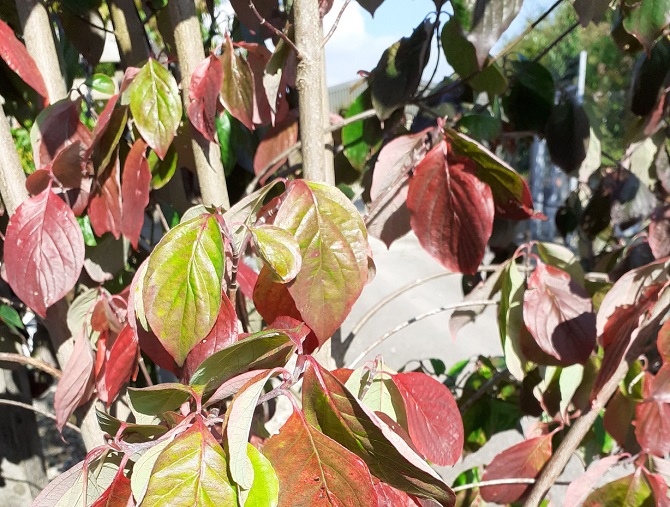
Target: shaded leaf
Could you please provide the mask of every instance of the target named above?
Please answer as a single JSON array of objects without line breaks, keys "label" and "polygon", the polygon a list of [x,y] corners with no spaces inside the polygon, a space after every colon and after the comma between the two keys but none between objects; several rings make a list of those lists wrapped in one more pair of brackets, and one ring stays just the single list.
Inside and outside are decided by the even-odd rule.
[{"label": "shaded leaf", "polygon": [[221,63],[223,67],[223,81],[221,89],[221,98],[226,109],[237,119],[250,130],[254,129],[253,117],[254,107],[254,79],[248,63],[244,58],[236,53],[229,35],[226,36],[223,46],[223,53],[221,57]]},{"label": "shaded leaf", "polygon": [[577,363],[584,364],[594,349],[596,338],[596,319],[591,300],[585,289],[572,280],[569,274],[562,270],[538,261],[535,269],[529,278],[528,287],[524,294],[523,313],[525,324],[542,350],[560,361],[565,366]]},{"label": "shaded leaf", "polygon": [[302,268],[288,289],[304,322],[313,330],[321,345],[327,340],[343,322],[362,290],[368,278],[368,242],[364,224],[354,206],[338,189],[320,183],[297,180],[290,183],[286,196],[275,218],[275,225],[291,233],[299,243],[302,256]]},{"label": "shaded leaf", "polygon": [[64,2],[63,8],[57,13],[64,33],[67,39],[86,60],[89,65],[94,66],[98,64],[103,53],[106,38],[105,23],[102,18],[100,13],[96,8],[74,9],[68,5],[68,2]]},{"label": "shaded leaf", "polygon": [[353,507],[365,507],[376,505],[370,472],[364,462],[357,456],[310,425],[299,411],[294,411],[278,433],[267,440],[263,448],[263,453],[273,464],[279,479],[279,506],[284,507],[313,507],[346,505]]},{"label": "shaded leaf", "polygon": [[641,469],[637,469],[635,473],[621,478],[604,485],[591,493],[583,503],[583,507],[598,507],[606,505],[617,505],[623,507],[652,507],[656,506],[653,493],[648,482],[642,473]]},{"label": "shaded leaf", "polygon": [[[484,481],[512,478],[535,478],[551,456],[552,452],[551,434],[529,439],[511,447],[496,455],[487,467],[482,479]],[[480,490],[482,498],[486,501],[502,504],[517,502],[532,485],[527,484],[507,485],[482,487]]]},{"label": "shaded leaf", "polygon": [[75,341],[72,353],[63,371],[63,375],[59,381],[54,398],[54,407],[57,419],[56,424],[60,432],[76,408],[87,402],[93,393],[94,386],[93,369],[94,357],[90,342],[86,336],[80,333]]},{"label": "shaded leaf", "polygon": [[367,464],[372,474],[384,478],[385,482],[408,493],[437,500],[442,506],[453,506],[455,501],[454,494],[439,477],[407,444],[399,435],[394,432],[371,411],[365,407],[331,374],[317,364],[314,360],[310,360],[306,366],[303,382],[303,409],[307,422],[357,455]]},{"label": "shaded leaf", "polygon": [[48,93],[44,80],[35,62],[32,58],[23,44],[18,40],[13,31],[6,22],[0,19],[0,58],[27,84],[43,97],[45,106],[49,102]]},{"label": "shaded leaf", "polygon": [[147,160],[151,174],[151,189],[159,189],[164,187],[172,178],[176,172],[178,167],[178,154],[173,145],[171,145],[163,160],[160,160],[154,151],[150,151]]},{"label": "shaded leaf", "polygon": [[527,130],[539,132],[543,132],[554,105],[555,93],[554,79],[550,71],[539,62],[514,62],[515,76],[510,88],[510,93],[503,98],[503,105],[506,113],[517,130],[523,131]]},{"label": "shaded leaf", "polygon": [[411,37],[401,39],[385,50],[377,66],[369,75],[372,104],[380,120],[385,121],[398,109],[404,106],[409,99],[415,94],[420,81],[423,70],[428,62],[433,25],[430,21],[424,20],[414,31]]},{"label": "shaded leaf", "polygon": [[60,151],[56,155],[51,163],[51,172],[62,186],[69,188],[79,188],[82,183],[82,179],[86,173],[86,163],[84,159],[85,151],[80,141],[76,140],[71,144],[65,147]]},{"label": "shaded leaf", "polygon": [[144,221],[145,209],[149,202],[149,186],[151,182],[151,174],[145,153],[147,144],[139,138],[133,145],[124,163],[123,175],[121,187],[122,203],[121,232],[130,242],[137,251],[139,238]]},{"label": "shaded leaf", "polygon": [[88,209],[88,213],[91,223],[92,228],[97,236],[102,236],[107,232],[111,232],[116,239],[120,238],[122,216],[120,178],[120,162],[117,153],[114,159],[99,179],[99,188],[90,201]]},{"label": "shaded leaf", "polygon": [[[505,270],[503,265],[490,274],[486,280],[481,282],[464,297],[464,301],[475,301],[491,299],[501,288],[501,276]],[[449,321],[449,331],[453,339],[456,339],[457,335],[461,328],[469,323],[474,322],[476,317],[485,311],[486,306],[477,306],[455,310],[451,315]]]},{"label": "shaded leaf", "polygon": [[267,130],[263,138],[259,144],[254,157],[254,171],[257,176],[261,176],[260,183],[263,184],[286,162],[288,156],[280,160],[271,166],[270,163],[278,156],[297,143],[298,139],[298,123],[296,115],[289,115],[281,122]]},{"label": "shaded leaf", "polygon": [[195,128],[207,139],[212,142],[217,142],[216,127],[215,123],[217,114],[218,99],[223,81],[223,68],[219,59],[213,53],[196,66],[191,77],[189,92],[189,104],[187,110],[188,117]]},{"label": "shaded leaf", "polygon": [[590,22],[597,23],[601,21],[608,9],[610,4],[609,0],[575,0],[573,6],[578,15],[581,26],[586,27]]},{"label": "shaded leaf", "polygon": [[264,83],[265,69],[272,57],[272,54],[265,45],[255,43],[239,42],[236,45],[246,50],[246,57],[254,79],[254,111],[253,122],[257,125],[266,125],[271,123],[275,124],[275,111],[269,102]]},{"label": "shaded leaf", "polygon": [[374,487],[377,495],[378,507],[419,507],[423,505],[421,501],[413,497],[402,491],[374,478],[373,477]]},{"label": "shaded leaf", "polygon": [[148,322],[165,348],[174,358],[178,366],[182,365],[191,349],[210,332],[216,321],[219,312],[225,259],[223,242],[216,216],[205,214],[192,219],[173,228],[163,237],[150,256],[143,288],[143,300]]},{"label": "shaded leaf", "polygon": [[637,404],[635,410],[635,419],[633,423],[635,427],[635,434],[643,452],[662,457],[670,453],[670,403],[664,402],[654,399],[650,399],[655,386],[656,378],[652,377],[650,373],[645,373],[643,392],[645,399],[642,403]]},{"label": "shaded leaf", "polygon": [[659,93],[665,93],[662,89],[665,80],[670,70],[670,42],[667,38],[663,38],[652,47],[650,54],[643,54],[639,56],[634,68],[633,75],[631,82],[631,99],[630,106],[633,113],[639,116],[646,116],[651,113],[657,103],[659,97]]},{"label": "shaded leaf", "polygon": [[175,438],[160,454],[153,468],[142,503],[142,507],[162,507],[168,502],[171,507],[237,507],[237,495],[228,478],[226,458],[222,448],[198,416],[190,428]]},{"label": "shaded leaf", "polygon": [[127,439],[131,439],[138,436],[143,441],[147,441],[154,437],[164,434],[168,429],[165,425],[157,424],[143,424],[129,423],[121,420],[106,413],[96,409],[96,415],[100,429],[108,435],[113,436],[117,434],[121,428],[122,424],[125,425],[120,435]]},{"label": "shaded leaf", "polygon": [[184,364],[184,377],[187,381],[192,374],[204,360],[220,350],[235,343],[238,337],[238,323],[235,308],[226,294],[222,292],[221,303],[216,321],[213,327],[206,337],[197,344],[193,348],[189,353]]},{"label": "shaded leaf", "polygon": [[128,388],[128,395],[134,410],[143,414],[155,416],[159,416],[168,411],[177,409],[179,407],[192,396],[192,390],[187,386],[177,383],[164,383],[144,388]]},{"label": "shaded leaf", "polygon": [[6,279],[15,294],[40,316],[45,317],[47,308],[63,297],[74,287],[83,266],[84,258],[84,243],[82,234],[72,210],[48,188],[41,193],[22,202],[10,219],[5,235],[4,256]]},{"label": "shaded leaf", "polygon": [[627,0],[623,4],[623,26],[627,32],[634,36],[643,46],[647,52],[650,52],[652,45],[662,32],[670,23],[670,0],[646,0],[639,2],[634,2]]},{"label": "shaded leaf", "polygon": [[559,103],[554,107],[548,119],[545,129],[545,134],[547,146],[552,162],[568,174],[572,174],[579,169],[586,156],[590,138],[590,128],[588,118],[582,106],[573,99],[563,97]]},{"label": "shaded leaf", "polygon": [[450,466],[455,464],[460,458],[463,449],[464,437],[463,425],[458,407],[449,389],[443,384],[426,374],[415,372],[394,374],[392,380],[398,387],[404,399],[407,412],[408,430],[410,436],[417,449],[430,461],[441,466]]},{"label": "shaded leaf", "polygon": [[566,492],[564,502],[564,507],[578,507],[590,491],[605,473],[619,461],[620,455],[614,455],[608,456],[593,463],[586,472],[578,477],[570,483]]},{"label": "shaded leaf", "polygon": [[245,338],[217,352],[203,361],[193,374],[190,381],[190,386],[203,386],[203,399],[207,397],[226,381],[240,374],[253,370],[266,369],[285,366],[295,349],[295,345],[286,333],[269,329],[265,330]]},{"label": "shaded leaf", "polygon": [[100,114],[92,135],[93,139],[92,146],[88,149],[92,154],[93,163],[97,174],[101,174],[108,166],[113,157],[117,152],[120,140],[126,128],[128,117],[128,107],[124,106],[116,107],[119,96],[115,95],[109,99],[106,106]]},{"label": "shaded leaf", "polygon": [[302,263],[302,259],[300,247],[294,236],[283,229],[275,226],[262,224],[262,225],[250,228],[255,248],[266,265],[280,282],[285,283],[289,282],[295,278],[301,269]]},{"label": "shaded leaf", "polygon": [[367,11],[373,16],[378,7],[382,4],[384,0],[357,0],[358,4],[362,7]]},{"label": "shaded leaf", "polygon": [[176,80],[169,71],[154,59],[150,59],[141,69],[134,78],[128,90],[130,97],[130,109],[137,127],[141,135],[150,147],[163,159],[175,135],[182,116],[182,105]]},{"label": "shaded leaf", "polygon": [[670,206],[667,205],[662,208],[657,208],[652,215],[649,227],[649,246],[655,258],[659,259],[670,255]]},{"label": "shaded leaf", "polygon": [[423,248],[449,270],[465,273],[475,273],[483,258],[488,240],[493,228],[494,204],[490,188],[474,176],[466,171],[462,164],[448,164],[447,159],[447,144],[443,142],[433,148],[419,164],[410,183],[407,201],[407,206],[411,213],[411,225]]}]

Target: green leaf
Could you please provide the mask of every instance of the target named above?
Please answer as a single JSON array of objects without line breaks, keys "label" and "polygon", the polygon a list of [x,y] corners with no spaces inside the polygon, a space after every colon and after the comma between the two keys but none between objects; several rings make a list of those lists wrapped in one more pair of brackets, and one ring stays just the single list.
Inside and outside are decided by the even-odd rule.
[{"label": "green leaf", "polygon": [[537,242],[536,246],[541,259],[546,263],[567,272],[571,278],[584,287],[584,271],[579,262],[579,258],[568,248],[558,244],[545,242]]},{"label": "green leaf", "polygon": [[407,429],[407,416],[403,398],[398,388],[388,373],[384,372],[378,372],[373,376],[372,372],[364,367],[361,367],[353,372],[344,386],[353,394],[367,407],[376,412],[381,412],[387,415],[392,420],[397,423],[403,428]]},{"label": "green leaf", "polygon": [[229,176],[232,172],[237,162],[237,152],[235,146],[235,127],[233,118],[228,111],[224,111],[224,113],[218,116],[215,121],[218,140],[220,148],[221,158],[223,164],[225,175]]},{"label": "green leaf", "polygon": [[165,448],[171,443],[172,439],[167,439],[160,442],[146,450],[135,463],[133,467],[133,472],[131,476],[131,487],[133,494],[139,506],[146,492],[153,468],[158,458]]},{"label": "green leaf", "polygon": [[92,76],[86,80],[86,84],[92,89],[100,93],[112,96],[116,92],[116,87],[112,78],[104,74],[97,73]]},{"label": "green leaf", "polygon": [[142,388],[128,388],[128,394],[131,403],[134,410],[143,414],[155,416],[159,416],[168,411],[175,410],[191,397],[192,391],[189,387],[178,383],[162,383],[153,386]]},{"label": "green leaf", "polygon": [[638,39],[648,53],[650,52],[655,41],[670,23],[670,0],[624,0],[622,7],[622,12],[624,16],[623,25],[626,31]]},{"label": "green leaf", "polygon": [[182,118],[182,105],[176,80],[168,70],[155,60],[151,59],[141,68],[129,88],[130,100],[130,109],[140,134],[161,159],[165,157]]},{"label": "green leaf", "polygon": [[[366,164],[371,157],[373,152],[377,150],[381,144],[382,138],[381,129],[378,118],[369,118],[369,119],[357,121],[343,127],[342,132],[342,142],[344,149],[344,154],[347,159],[356,170],[360,172],[364,171]],[[370,90],[366,89],[363,93],[356,98],[346,111],[344,115],[345,119],[352,117],[369,109],[372,107]]]},{"label": "green leaf", "polygon": [[553,76],[549,70],[538,62],[519,61],[512,64],[515,72],[509,94],[503,97],[503,106],[507,115],[517,130],[526,131],[543,132],[548,119],[553,107],[555,98],[555,88]]},{"label": "green leaf", "polygon": [[151,254],[143,284],[143,300],[147,319],[152,329],[167,351],[171,354],[178,366],[182,365],[191,349],[207,335],[214,325],[219,311],[225,260],[223,240],[216,217],[212,215],[201,215],[175,227],[164,236]]},{"label": "green leaf", "polygon": [[162,161],[154,151],[150,151],[147,159],[152,176],[151,183],[151,187],[154,189],[159,189],[165,186],[175,174],[178,164],[178,154],[173,145],[170,145],[166,154]]},{"label": "green leaf", "polygon": [[441,35],[443,51],[448,62],[462,79],[467,79],[468,84],[477,92],[485,92],[491,95],[499,95],[505,92],[508,83],[496,63],[487,65],[480,70],[474,45],[466,38],[456,18],[452,17],[444,26]]},{"label": "green leaf", "polygon": [[526,359],[521,349],[520,334],[525,327],[523,319],[523,297],[525,290],[525,282],[524,277],[514,262],[510,262],[502,275],[501,300],[498,311],[498,321],[506,364],[510,372],[517,380],[522,381],[525,376],[525,369]]},{"label": "green leaf", "polygon": [[290,233],[278,227],[264,224],[257,227],[250,228],[255,248],[263,260],[280,282],[285,283],[289,282],[294,279],[300,270],[302,265],[302,260],[300,248],[295,238]]},{"label": "green leaf", "polygon": [[421,76],[430,56],[430,43],[434,25],[429,20],[424,20],[414,31],[411,37],[401,39],[385,50],[377,66],[371,73],[369,77],[372,103],[380,120],[385,121],[397,110],[405,105],[408,100],[414,95],[420,82]]},{"label": "green leaf", "polygon": [[228,478],[226,458],[222,448],[199,417],[190,428],[175,438],[160,454],[152,470],[146,493],[141,503],[142,507],[162,507],[166,505],[173,507],[237,507],[237,495]]},{"label": "green leaf", "polygon": [[285,198],[275,218],[275,225],[291,233],[299,243],[302,256],[302,268],[288,289],[304,321],[313,331],[321,344],[331,337],[347,316],[368,279],[368,249],[367,234],[363,221],[353,204],[337,188],[319,183],[296,180],[290,184]]},{"label": "green leaf", "polygon": [[167,426],[155,424],[137,424],[125,422],[104,412],[96,409],[96,414],[101,430],[111,436],[115,436],[123,423],[125,428],[121,433],[125,441],[138,442],[142,442],[147,441],[154,437],[164,434],[167,430]]},{"label": "green leaf", "polygon": [[474,114],[466,114],[457,122],[456,127],[462,132],[480,141],[489,141],[497,138],[501,131],[502,127],[500,118],[497,118],[488,113],[476,113]]},{"label": "green leaf", "polygon": [[78,222],[84,238],[85,245],[92,247],[97,246],[97,240],[91,226],[90,218],[86,215],[82,217],[77,217]]},{"label": "green leaf", "polygon": [[247,450],[249,435],[256,406],[266,383],[272,375],[277,374],[275,370],[266,370],[257,375],[246,383],[244,387],[235,395],[228,409],[226,432],[226,439],[229,458],[230,477],[243,489],[249,490],[255,481],[254,469]]},{"label": "green leaf", "polygon": [[455,494],[407,443],[384,423],[370,410],[365,407],[329,372],[318,365],[313,359],[307,363],[303,380],[303,409],[307,422],[361,458],[368,466],[372,474],[378,477],[383,477],[385,482],[403,491],[415,495],[434,499],[444,506],[454,506]]},{"label": "green leaf", "polygon": [[654,494],[649,483],[639,468],[635,473],[621,478],[606,484],[591,493],[583,503],[583,507],[596,507],[610,505],[616,505],[622,507],[653,507],[657,505],[655,499]]},{"label": "green leaf", "polygon": [[0,318],[13,332],[18,334],[20,329],[24,329],[24,325],[17,311],[12,307],[3,303],[0,307]]},{"label": "green leaf", "polygon": [[563,97],[559,103],[553,109],[548,119],[545,129],[546,143],[552,162],[561,168],[566,174],[571,174],[577,171],[585,160],[590,140],[590,129],[589,120],[582,106],[570,97]]},{"label": "green leaf", "polygon": [[247,491],[240,491],[241,504],[245,507],[275,507],[278,505],[279,491],[279,480],[271,462],[264,456],[251,444],[247,444],[247,449],[248,457],[251,462],[254,472],[254,480],[251,488]]},{"label": "green leaf", "polygon": [[267,440],[263,448],[263,453],[275,467],[279,480],[279,504],[283,506],[299,507],[328,506],[368,507],[377,503],[377,495],[373,487],[370,471],[360,458],[332,439],[326,436],[307,422],[301,412],[294,411],[278,433]]},{"label": "green leaf", "polygon": [[248,337],[217,352],[202,362],[193,374],[190,381],[190,386],[202,386],[204,390],[204,398],[210,395],[226,381],[242,373],[253,370],[266,369],[285,366],[295,349],[295,345],[285,333],[274,330],[265,330]]}]

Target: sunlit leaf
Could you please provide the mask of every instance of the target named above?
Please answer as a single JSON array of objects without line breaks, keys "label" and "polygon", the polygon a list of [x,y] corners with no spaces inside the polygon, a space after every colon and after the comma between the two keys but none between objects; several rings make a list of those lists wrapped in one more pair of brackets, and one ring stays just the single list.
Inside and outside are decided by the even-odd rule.
[{"label": "sunlit leaf", "polygon": [[130,109],[137,128],[148,145],[163,159],[175,135],[182,116],[182,105],[176,80],[169,71],[154,59],[150,59],[141,69],[132,82],[128,90],[130,97]]},{"label": "sunlit leaf", "polygon": [[608,456],[593,463],[585,473],[581,475],[571,482],[565,494],[564,507],[578,507],[591,490],[603,475],[619,461],[620,457],[618,454],[613,456]]},{"label": "sunlit leaf", "polygon": [[132,507],[134,504],[130,480],[124,473],[122,469],[119,469],[112,482],[109,486],[95,502],[93,503],[91,507]]},{"label": "sunlit leaf", "polygon": [[300,412],[294,411],[277,435],[270,438],[263,447],[263,454],[273,463],[279,479],[279,507],[314,507],[347,505],[353,507],[365,507],[375,504],[375,495],[369,470],[360,458],[310,425]]},{"label": "sunlit leaf", "polygon": [[86,81],[88,86],[89,86],[94,90],[101,93],[108,95],[114,95],[116,90],[116,86],[112,78],[104,74],[100,73],[94,74]]},{"label": "sunlit leaf", "polygon": [[60,432],[76,408],[88,401],[93,393],[94,386],[93,371],[94,354],[90,342],[86,336],[80,334],[75,341],[73,351],[63,371],[63,375],[59,381],[54,398],[54,406],[57,426]]},{"label": "sunlit leaf", "polygon": [[116,398],[120,392],[122,387],[131,380],[137,370],[139,355],[138,341],[136,336],[131,327],[126,324],[114,341],[109,351],[109,355],[104,370],[104,382],[106,389],[105,393],[98,392],[99,398],[109,407]]},{"label": "sunlit leaf", "polygon": [[121,188],[122,202],[121,232],[131,243],[137,251],[139,238],[144,221],[145,209],[149,202],[149,187],[151,180],[151,174],[145,153],[147,145],[139,138],[134,144],[129,153],[124,164]]},{"label": "sunlit leaf", "polygon": [[294,236],[279,227],[268,225],[260,225],[260,226],[249,228],[257,251],[265,263],[272,271],[279,281],[285,283],[294,279],[301,269],[302,263],[302,259],[300,247]]},{"label": "sunlit leaf", "polygon": [[143,298],[147,320],[165,348],[174,358],[178,366],[182,365],[191,349],[210,332],[216,321],[220,306],[225,257],[222,236],[215,216],[206,214],[185,222],[170,230],[162,239],[151,254],[144,281]]},{"label": "sunlit leaf", "polygon": [[519,12],[524,0],[502,0],[490,1],[478,0],[475,5],[472,15],[470,32],[467,37],[470,42],[474,45],[476,52],[479,68],[483,67],[491,49],[496,43],[500,37],[510,25]]},{"label": "sunlit leaf", "polygon": [[114,159],[98,179],[97,188],[89,203],[88,212],[92,228],[97,236],[102,236],[107,232],[111,232],[116,239],[120,238],[121,232],[122,209],[121,204],[120,163],[117,152]]},{"label": "sunlit leaf", "polygon": [[216,125],[215,125],[219,95],[223,81],[223,68],[219,59],[213,54],[208,57],[195,68],[192,75],[189,90],[189,104],[187,110],[188,117],[195,128],[209,141],[216,142]]},{"label": "sunlit leaf", "polygon": [[222,448],[198,416],[190,428],[175,438],[160,454],[153,468],[142,504],[143,507],[163,507],[166,503],[173,507],[237,507],[237,495],[228,478],[226,457]]},{"label": "sunlit leaf", "polygon": [[48,102],[48,92],[43,78],[38,69],[36,64],[28,52],[26,48],[16,37],[13,31],[6,22],[0,19],[0,57],[25,82],[39,94],[43,97],[45,106]]},{"label": "sunlit leaf", "polygon": [[491,190],[487,185],[465,170],[463,164],[448,164],[447,159],[447,144],[443,142],[433,148],[419,164],[410,183],[407,201],[407,205],[411,213],[411,225],[424,249],[449,270],[465,273],[475,273],[483,258],[487,244],[493,229],[494,205]]},{"label": "sunlit leaf", "polygon": [[267,130],[263,138],[259,144],[254,157],[254,171],[256,175],[260,177],[260,183],[264,184],[270,176],[285,163],[288,157],[283,158],[272,165],[269,164],[278,156],[296,144],[298,140],[298,125],[297,116],[290,115],[281,122]]},{"label": "sunlit leaf", "polygon": [[248,62],[241,56],[236,53],[228,33],[224,42],[221,63],[223,67],[223,80],[221,90],[221,98],[226,109],[237,119],[250,130],[254,129],[253,117],[254,105],[254,80]]},{"label": "sunlit leaf", "polygon": [[247,452],[254,471],[254,481],[250,489],[245,491],[241,491],[240,496],[244,501],[243,503],[244,507],[277,507],[279,495],[279,480],[271,462],[252,445],[247,443]]},{"label": "sunlit leaf", "polygon": [[6,232],[4,246],[4,258],[7,281],[16,295],[40,316],[45,317],[47,308],[63,297],[74,287],[83,266],[84,258],[84,243],[81,230],[71,209],[48,188],[39,194],[22,202],[10,219]]},{"label": "sunlit leaf", "polygon": [[594,491],[588,496],[582,505],[584,507],[598,507],[606,505],[617,505],[623,507],[652,507],[657,505],[650,484],[641,469],[637,469],[633,474],[623,477],[612,482],[608,483]]}]

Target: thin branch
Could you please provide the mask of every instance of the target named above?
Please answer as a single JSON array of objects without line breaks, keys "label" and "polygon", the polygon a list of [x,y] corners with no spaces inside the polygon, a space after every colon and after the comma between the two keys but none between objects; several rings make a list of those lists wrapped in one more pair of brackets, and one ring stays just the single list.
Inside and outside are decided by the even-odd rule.
[{"label": "thin branch", "polygon": [[155,203],[155,209],[161,223],[166,233],[170,231],[170,227],[165,216],[159,203]]},{"label": "thin branch", "polygon": [[531,490],[523,507],[537,507],[540,503],[549,489],[555,482],[585,436],[591,429],[601,411],[618,388],[619,384],[624,378],[628,370],[628,362],[624,357],[611,377],[604,385],[596,397],[589,411],[584,414],[576,420],[557,449],[549,460],[539,476],[535,485]]},{"label": "thin branch", "polygon": [[21,354],[0,352],[0,361],[5,361],[25,365],[29,365],[47,373],[57,379],[60,379],[62,375],[61,371],[43,361],[29,356],[25,356]]},{"label": "thin branch", "polygon": [[416,287],[433,280],[448,276],[458,274],[454,272],[441,272],[436,274],[421,278],[419,278],[412,282],[398,289],[380,301],[366,312],[357,322],[352,328],[350,332],[347,336],[342,345],[346,350],[354,338],[362,328],[379,310],[392,301],[406,292]]},{"label": "thin branch", "polygon": [[[249,184],[245,190],[245,195],[250,195],[256,188],[261,180],[268,176],[273,167],[284,159],[302,148],[302,143],[300,140],[273,158],[253,180]],[[323,131],[325,136],[350,124],[373,117],[377,114],[374,109],[369,109],[330,126]]]},{"label": "thin branch", "polygon": [[330,39],[333,35],[342,17],[345,10],[348,6],[352,0],[346,0],[337,16],[335,21],[333,25],[330,29],[328,33],[324,38],[322,43],[322,47],[325,46]]},{"label": "thin branch", "polygon": [[537,480],[533,478],[507,478],[505,479],[498,479],[494,480],[482,481],[475,483],[467,484],[451,488],[453,492],[458,492],[473,489],[489,486],[507,485],[522,484],[534,484]]},{"label": "thin branch", "polygon": [[[25,403],[12,400],[9,400],[0,398],[0,405],[9,405],[18,407],[26,409],[42,415],[55,421],[57,419],[55,414],[49,412]],[[66,422],[66,426],[71,429],[81,434],[81,429],[75,425],[69,422]]]},{"label": "thin branch", "polygon": [[392,336],[410,325],[437,314],[447,311],[474,306],[489,306],[499,304],[494,300],[480,300],[476,301],[465,301],[440,307],[412,318],[400,324],[380,337],[372,343],[352,361],[348,367],[353,368],[370,352],[379,345]]},{"label": "thin branch", "polygon": [[138,362],[139,368],[142,373],[146,383],[147,383],[147,386],[153,386],[154,384],[149,373],[144,360],[141,354]]},{"label": "thin branch", "polygon": [[270,23],[264,18],[261,15],[254,4],[253,0],[249,0],[249,7],[257,18],[260,24],[265,27],[272,32],[286,43],[295,51],[298,56],[301,54],[298,49],[292,40],[282,31],[278,29]]},{"label": "thin branch", "polygon": [[569,27],[560,35],[548,46],[543,50],[540,54],[533,58],[532,63],[538,62],[540,60],[548,53],[557,45],[568,35],[573,31],[580,25],[579,21],[576,21]]}]

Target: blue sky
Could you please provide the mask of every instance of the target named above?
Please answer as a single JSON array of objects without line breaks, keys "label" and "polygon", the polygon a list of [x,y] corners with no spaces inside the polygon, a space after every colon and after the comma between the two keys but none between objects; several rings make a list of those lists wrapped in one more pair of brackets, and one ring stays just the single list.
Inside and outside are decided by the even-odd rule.
[{"label": "blue sky", "polygon": [[[329,86],[357,79],[357,70],[372,70],[387,47],[403,36],[409,36],[428,13],[434,11],[435,7],[432,0],[385,0],[376,12],[373,18],[353,0],[344,13],[336,31],[326,47],[327,75]],[[533,21],[552,4],[555,0],[526,0],[521,12],[504,37],[513,36],[521,32],[529,22]],[[327,34],[345,0],[335,0],[333,8],[326,18],[324,24],[324,30]],[[443,56],[439,55],[439,65],[436,80],[438,81],[451,71]],[[427,72],[431,74],[438,56],[433,46]]]}]

